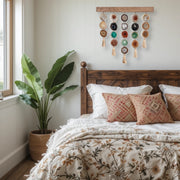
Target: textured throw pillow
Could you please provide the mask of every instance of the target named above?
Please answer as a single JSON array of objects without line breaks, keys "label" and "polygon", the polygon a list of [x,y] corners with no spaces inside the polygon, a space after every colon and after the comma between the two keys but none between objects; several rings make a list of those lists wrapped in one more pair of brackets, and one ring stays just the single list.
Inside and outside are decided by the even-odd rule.
[{"label": "textured throw pillow", "polygon": [[162,101],[161,93],[158,93],[154,95],[129,95],[134,106],[136,111],[137,119],[137,125],[151,124],[156,123],[170,123],[174,122],[171,117],[169,113],[163,100]]},{"label": "textured throw pillow", "polygon": [[103,96],[106,102],[108,110],[108,122],[112,122],[116,121],[123,122],[129,122],[136,121],[136,113],[133,105],[131,101],[129,96],[127,95],[119,95],[107,93],[103,93]]},{"label": "textured throw pillow", "polygon": [[176,121],[180,121],[180,94],[165,94],[166,100],[167,100],[169,113],[171,114],[172,119]]},{"label": "textured throw pillow", "polygon": [[153,88],[149,85],[145,85],[134,87],[130,87],[124,88],[116,86],[111,86],[96,84],[88,84],[87,87],[87,89],[92,100],[93,107],[93,111],[92,118],[103,118],[107,119],[108,116],[107,111],[107,106],[105,101],[102,95],[102,93],[108,93],[125,95],[130,94],[150,94]]}]

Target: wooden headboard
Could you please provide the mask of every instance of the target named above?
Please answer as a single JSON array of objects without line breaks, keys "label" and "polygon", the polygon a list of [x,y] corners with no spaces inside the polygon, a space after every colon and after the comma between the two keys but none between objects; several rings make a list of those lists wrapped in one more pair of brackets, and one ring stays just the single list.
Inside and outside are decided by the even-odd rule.
[{"label": "wooden headboard", "polygon": [[86,62],[81,62],[81,110],[81,114],[85,114],[92,113],[92,102],[86,88],[86,85],[91,83],[96,84],[101,84],[115,86],[128,87],[133,86],[137,86],[146,84],[150,85],[154,88],[153,89],[152,93],[156,93],[160,91],[158,85],[161,84],[165,84],[177,86],[180,86],[180,70],[89,70],[88,71]]}]

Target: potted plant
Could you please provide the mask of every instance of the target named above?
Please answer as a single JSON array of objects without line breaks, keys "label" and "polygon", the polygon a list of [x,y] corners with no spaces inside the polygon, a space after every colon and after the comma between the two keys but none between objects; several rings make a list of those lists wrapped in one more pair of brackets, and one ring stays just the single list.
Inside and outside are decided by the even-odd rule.
[{"label": "potted plant", "polygon": [[66,82],[70,76],[73,70],[74,62],[72,62],[66,65],[65,64],[68,56],[69,56],[76,51],[70,51],[62,57],[57,60],[52,67],[45,82],[43,86],[41,81],[39,72],[30,59],[24,54],[21,61],[23,73],[27,81],[27,83],[20,81],[14,81],[19,90],[23,90],[23,94],[19,95],[20,99],[26,104],[34,108],[37,115],[39,121],[38,130],[32,131],[29,137],[29,146],[31,158],[35,161],[40,160],[42,153],[45,153],[47,149],[46,144],[49,138],[52,131],[48,129],[48,124],[52,117],[49,116],[49,112],[53,101],[57,98],[61,96],[68,91],[73,90],[78,86],[76,85],[72,85],[64,88]]}]

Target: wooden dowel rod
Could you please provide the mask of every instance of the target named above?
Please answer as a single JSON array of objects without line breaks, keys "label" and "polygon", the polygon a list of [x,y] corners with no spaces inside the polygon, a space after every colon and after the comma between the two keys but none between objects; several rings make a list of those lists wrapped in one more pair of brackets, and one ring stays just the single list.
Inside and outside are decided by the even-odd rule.
[{"label": "wooden dowel rod", "polygon": [[96,7],[96,12],[154,12],[154,7]]}]

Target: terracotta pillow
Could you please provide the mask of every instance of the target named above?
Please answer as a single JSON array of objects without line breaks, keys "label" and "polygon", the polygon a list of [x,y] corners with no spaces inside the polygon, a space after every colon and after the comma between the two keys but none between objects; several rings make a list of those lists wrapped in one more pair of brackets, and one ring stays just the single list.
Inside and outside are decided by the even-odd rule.
[{"label": "terracotta pillow", "polygon": [[151,124],[156,123],[170,123],[174,122],[171,117],[169,113],[163,100],[162,101],[161,93],[158,93],[154,95],[129,95],[135,108],[137,116],[137,125]]},{"label": "terracotta pillow", "polygon": [[136,121],[136,113],[133,105],[128,95],[119,95],[107,93],[104,93],[102,94],[104,98],[107,105],[108,111],[108,122],[112,122],[116,121],[123,122],[127,122]]},{"label": "terracotta pillow", "polygon": [[180,94],[165,94],[166,99],[168,104],[168,109],[171,115],[172,119],[176,121],[180,121]]}]

